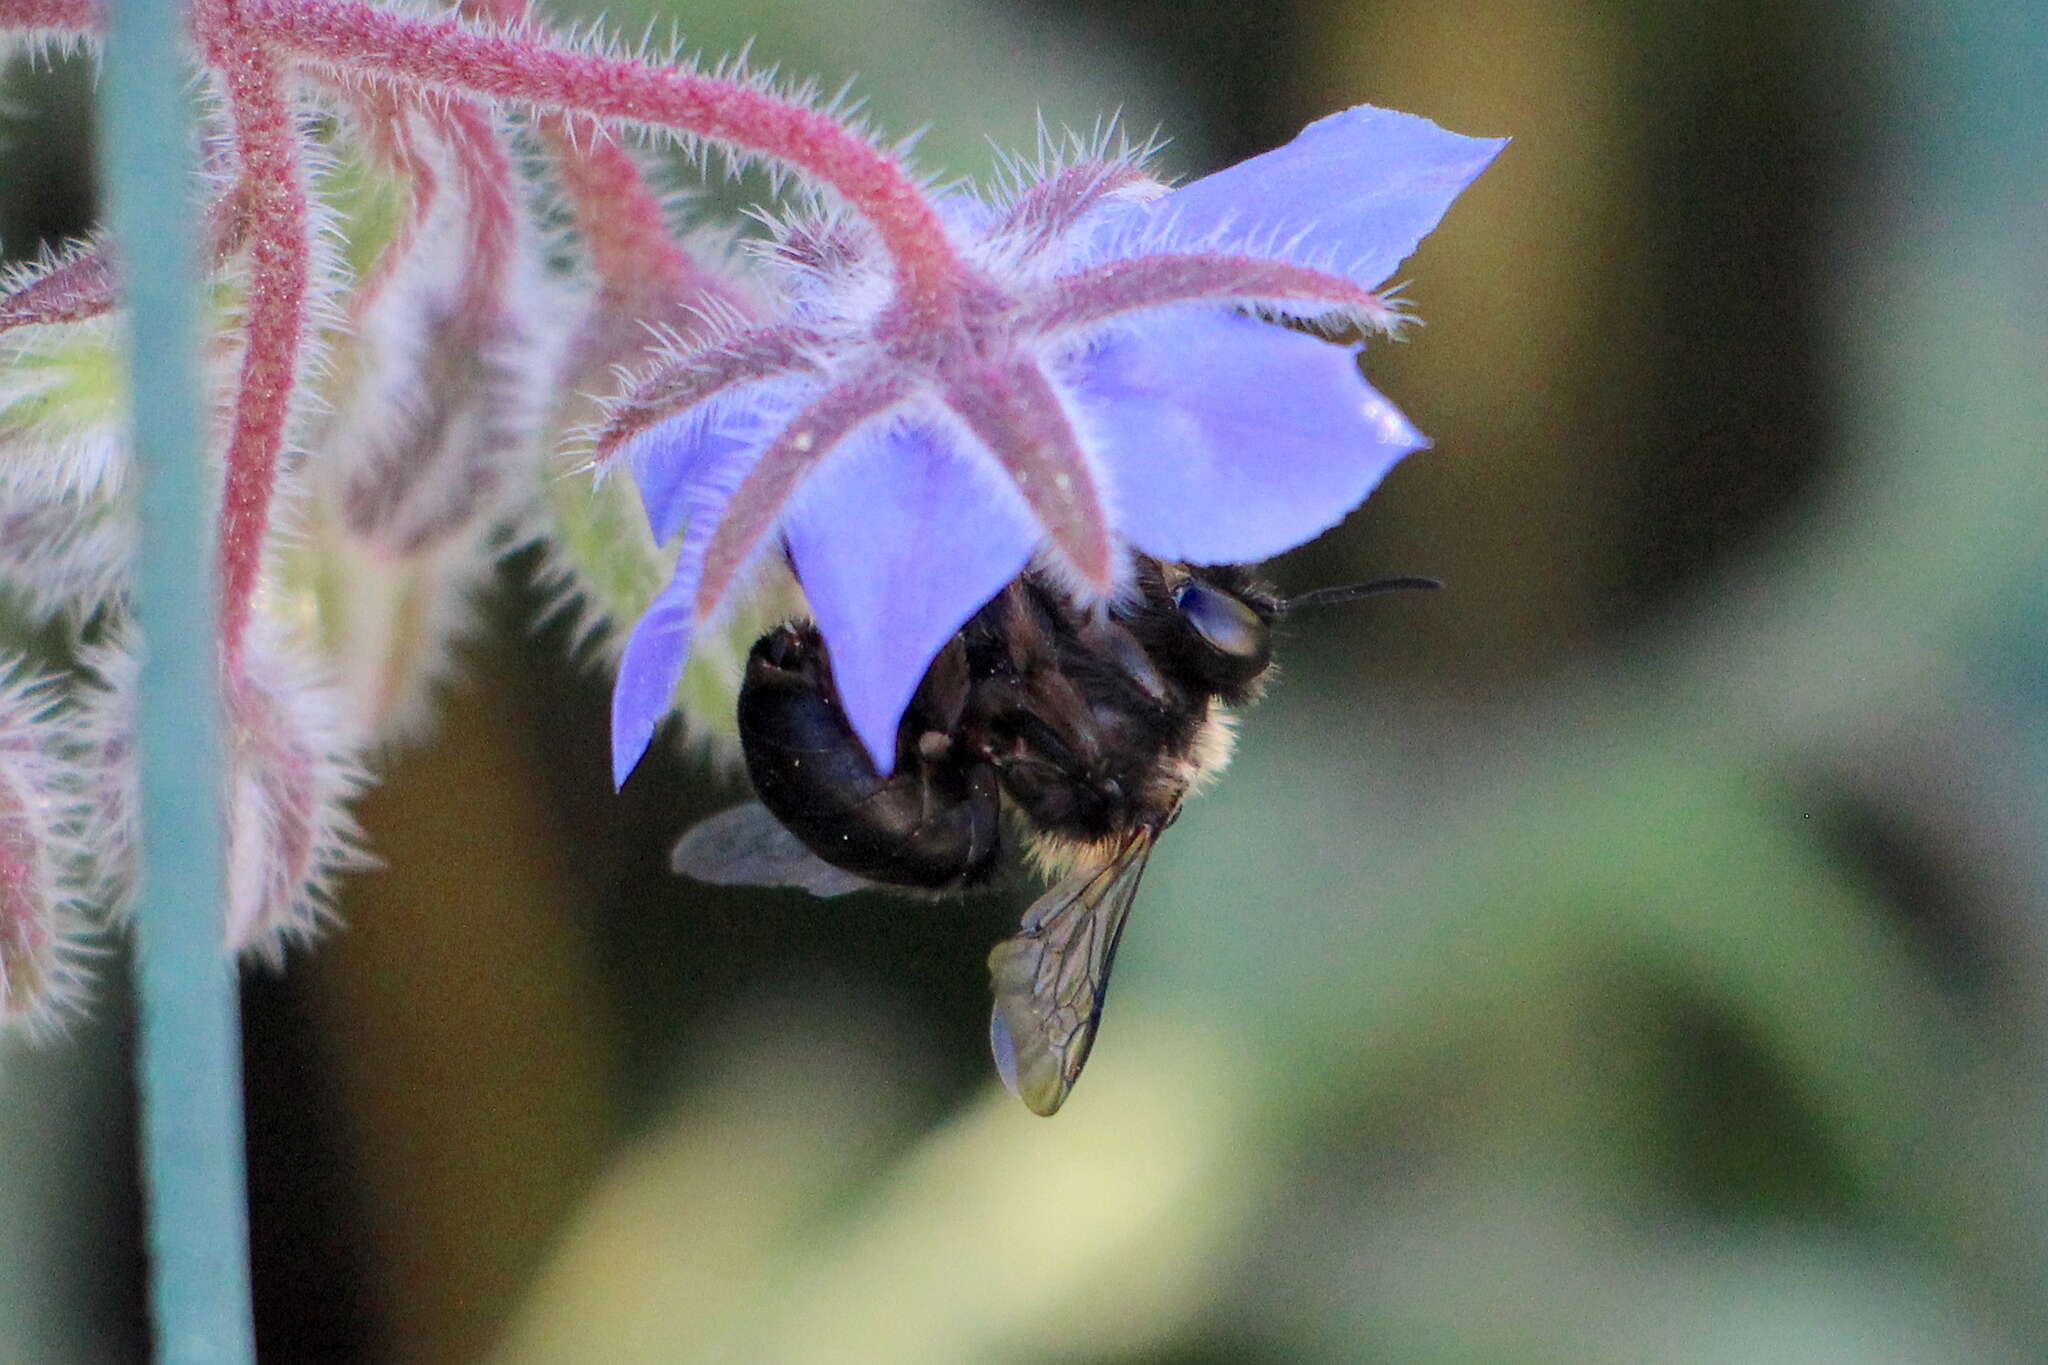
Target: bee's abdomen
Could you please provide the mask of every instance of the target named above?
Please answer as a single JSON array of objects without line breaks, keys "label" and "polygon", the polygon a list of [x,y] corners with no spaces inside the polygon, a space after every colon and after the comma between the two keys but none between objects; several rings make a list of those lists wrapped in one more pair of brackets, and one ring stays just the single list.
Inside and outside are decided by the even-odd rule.
[{"label": "bee's abdomen", "polygon": [[915,721],[906,723],[894,773],[883,778],[851,729],[832,689],[821,644],[812,626],[782,626],[762,637],[751,653],[739,703],[739,727],[748,775],[762,804],[822,860],[859,876],[894,885],[939,888],[972,884],[989,876],[999,852],[1000,799],[994,771],[985,764],[947,751],[931,754],[919,750]]}]

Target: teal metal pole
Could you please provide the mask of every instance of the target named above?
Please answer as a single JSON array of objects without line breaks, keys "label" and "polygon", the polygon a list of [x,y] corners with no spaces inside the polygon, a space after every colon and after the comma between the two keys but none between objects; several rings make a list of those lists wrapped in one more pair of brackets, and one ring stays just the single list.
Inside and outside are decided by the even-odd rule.
[{"label": "teal metal pole", "polygon": [[191,111],[181,7],[175,0],[111,0],[100,95],[107,215],[121,263],[131,334],[133,449],[138,473],[141,546],[135,609],[147,649],[136,703],[143,801],[142,896],[136,929],[143,1182],[147,1204],[151,1312],[162,1365],[253,1365],[237,983],[223,944],[222,762],[215,642],[212,492],[204,458],[198,357],[201,325]]}]

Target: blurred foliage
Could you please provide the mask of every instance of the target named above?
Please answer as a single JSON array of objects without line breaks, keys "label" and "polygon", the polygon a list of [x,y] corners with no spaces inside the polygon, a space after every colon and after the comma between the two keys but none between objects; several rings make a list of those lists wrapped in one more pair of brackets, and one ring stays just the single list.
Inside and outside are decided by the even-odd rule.
[{"label": "blurred foliage", "polygon": [[[564,627],[528,628],[536,594],[516,564],[436,743],[398,756],[363,813],[389,868],[349,888],[346,933],[247,993],[258,1276],[265,1359],[399,1361],[1990,1361],[2048,1356],[2047,1010],[2048,536],[2047,16],[2027,0],[1931,6],[1308,1],[1278,7],[941,0],[826,6],[765,3],[683,15],[687,37],[858,84],[892,133],[931,121],[924,161],[965,173],[1029,136],[1033,107],[1084,126],[1106,109],[1176,134],[1166,160],[1190,173],[1271,144],[1317,112],[1368,99],[1517,141],[1404,272],[1428,326],[1367,364],[1435,441],[1340,531],[1274,567],[1290,588],[1383,572],[1438,572],[1453,590],[1299,623],[1233,772],[1164,842],[1126,944],[1103,1042],[1073,1103],[1046,1124],[999,1092],[985,1054],[985,952],[1020,906],[713,893],[666,877],[667,841],[732,792],[680,757],[606,791],[602,681],[565,663]],[[47,1361],[116,1359],[133,1345],[134,1262],[118,1011],[107,1009],[58,1050],[5,1058],[0,1105],[0,1339]],[[27,108],[0,163],[8,247],[82,219],[75,183],[42,157],[77,119]],[[17,108],[79,99],[75,70],[16,86]]]}]

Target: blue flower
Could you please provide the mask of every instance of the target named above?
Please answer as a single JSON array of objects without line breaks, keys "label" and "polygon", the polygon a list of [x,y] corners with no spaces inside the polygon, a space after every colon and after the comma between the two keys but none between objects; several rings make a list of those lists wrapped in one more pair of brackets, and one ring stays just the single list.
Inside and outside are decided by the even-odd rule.
[{"label": "blue flower", "polygon": [[1342,519],[1423,436],[1359,374],[1356,350],[1261,319],[1389,328],[1400,315],[1376,290],[1506,143],[1451,134],[1418,117],[1363,106],[1319,120],[1285,146],[1170,192],[1123,160],[1089,160],[1053,169],[999,205],[956,194],[938,206],[962,266],[965,304],[943,321],[891,304],[886,262],[858,223],[839,219],[781,231],[772,257],[788,276],[783,316],[674,359],[643,379],[613,421],[657,540],[683,537],[674,577],[631,632],[613,703],[614,776],[623,783],[670,706],[692,641],[764,557],[786,551],[829,648],[836,684],[851,724],[883,772],[893,763],[896,724],[934,655],[979,607],[1036,559],[1083,601],[1111,599],[1123,585],[1130,546],[1162,559],[1201,563],[1256,562],[1307,541]]}]

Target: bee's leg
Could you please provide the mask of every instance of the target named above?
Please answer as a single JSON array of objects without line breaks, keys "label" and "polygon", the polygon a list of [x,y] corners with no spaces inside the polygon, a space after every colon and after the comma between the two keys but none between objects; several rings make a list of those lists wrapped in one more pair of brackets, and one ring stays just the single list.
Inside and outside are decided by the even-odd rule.
[{"label": "bee's leg", "polygon": [[980,745],[962,734],[974,688],[966,648],[957,635],[936,656],[902,722],[904,735],[915,734],[918,756],[928,773],[951,767],[965,774],[965,801],[953,783],[927,780],[922,783],[924,826],[967,832],[966,862],[977,870],[976,881],[991,869],[999,850],[1000,786],[997,771]]},{"label": "bee's leg", "polygon": [[959,731],[971,698],[972,684],[966,647],[957,634],[935,657],[906,714],[906,721],[918,731],[920,747],[930,748],[932,736],[948,743]]},{"label": "bee's leg", "polygon": [[967,685],[963,660],[956,670],[942,666],[919,692],[899,730],[895,770],[883,778],[848,723],[831,681],[825,648],[813,625],[780,626],[763,636],[751,651],[739,703],[740,735],[749,776],[763,805],[822,860],[871,880],[909,886],[951,887],[986,879],[999,851],[1000,788],[985,760],[950,742],[950,727],[965,709]]}]

